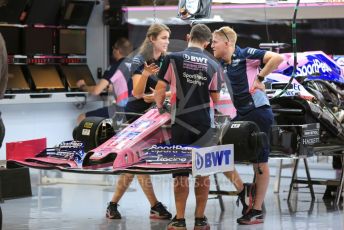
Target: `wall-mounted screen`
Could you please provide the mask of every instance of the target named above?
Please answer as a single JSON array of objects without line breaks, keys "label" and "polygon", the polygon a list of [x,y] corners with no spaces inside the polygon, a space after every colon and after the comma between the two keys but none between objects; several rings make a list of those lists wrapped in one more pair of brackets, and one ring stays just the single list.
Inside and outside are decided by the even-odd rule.
[{"label": "wall-mounted screen", "polygon": [[61,8],[61,4],[62,0],[33,0],[27,16],[26,24],[37,24],[52,25],[56,25],[58,24],[59,14]]},{"label": "wall-mounted screen", "polygon": [[24,53],[27,55],[40,55],[38,54],[47,55],[51,55],[55,54],[54,42],[55,40],[55,30],[50,28],[37,28],[29,27],[24,29]]},{"label": "wall-mounted screen", "polygon": [[6,45],[7,53],[10,55],[21,54],[22,49],[21,51],[20,33],[22,29],[17,27],[1,26],[0,27],[0,31],[5,41]]},{"label": "wall-mounted screen", "polygon": [[88,86],[92,86],[95,85],[95,82],[89,69],[87,65],[62,65],[61,68],[62,72],[65,77],[69,88],[72,89],[78,89],[78,87],[75,83],[79,80],[84,80],[85,82]]},{"label": "wall-mounted screen", "polygon": [[8,91],[29,91],[30,89],[29,85],[26,80],[22,71],[20,65],[9,65],[8,71],[9,75],[8,79],[7,88]]},{"label": "wall-mounted screen", "polygon": [[63,90],[64,86],[58,73],[54,65],[28,65],[28,68],[34,84],[36,90]]},{"label": "wall-mounted screen", "polygon": [[21,14],[24,10],[28,0],[1,0],[0,3],[0,23],[19,24],[20,22],[20,18]]},{"label": "wall-mounted screen", "polygon": [[86,30],[82,29],[60,29],[59,32],[59,54],[63,54],[68,55],[72,54],[77,55],[86,55]]},{"label": "wall-mounted screen", "polygon": [[65,25],[70,25],[87,26],[88,22],[94,6],[95,5],[95,1],[84,1],[70,0],[68,1],[67,1],[65,9],[62,16],[62,24]]}]

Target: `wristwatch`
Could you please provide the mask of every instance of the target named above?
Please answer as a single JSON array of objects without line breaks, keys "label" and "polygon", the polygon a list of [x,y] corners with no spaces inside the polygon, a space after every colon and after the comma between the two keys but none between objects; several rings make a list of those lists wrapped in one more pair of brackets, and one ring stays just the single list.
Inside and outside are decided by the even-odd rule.
[{"label": "wristwatch", "polygon": [[159,107],[161,108],[157,107],[160,114],[163,114],[165,111],[164,107]]},{"label": "wristwatch", "polygon": [[261,75],[257,75],[257,79],[261,82],[263,82],[264,81],[264,77],[260,76]]}]

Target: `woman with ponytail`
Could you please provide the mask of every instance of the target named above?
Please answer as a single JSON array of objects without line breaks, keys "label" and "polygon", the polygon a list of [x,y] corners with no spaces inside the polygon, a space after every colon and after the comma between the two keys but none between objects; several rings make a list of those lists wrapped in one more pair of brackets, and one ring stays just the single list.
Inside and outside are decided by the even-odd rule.
[{"label": "woman with ponytail", "polygon": [[[133,115],[133,113],[143,113],[151,106],[154,101],[154,89],[158,80],[156,75],[159,70],[162,63],[169,44],[170,30],[165,24],[152,24],[147,31],[145,39],[140,48],[138,54],[133,59],[131,67],[131,77],[128,83],[129,100],[125,108],[125,112],[130,114],[125,116],[130,123],[139,117],[139,115]],[[137,175],[138,180],[151,206],[150,218],[159,219],[169,219],[173,216],[168,212],[163,204],[157,200],[152,185],[151,179],[149,175]],[[134,174],[121,174],[118,181],[115,192],[107,208],[106,217],[112,219],[120,219],[121,215],[117,209],[119,201],[131,183],[134,177]]]}]

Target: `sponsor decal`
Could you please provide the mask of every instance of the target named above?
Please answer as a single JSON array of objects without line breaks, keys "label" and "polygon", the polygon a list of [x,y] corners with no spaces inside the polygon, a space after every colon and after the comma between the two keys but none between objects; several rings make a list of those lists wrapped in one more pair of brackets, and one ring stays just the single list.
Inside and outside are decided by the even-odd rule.
[{"label": "sponsor decal", "polygon": [[232,144],[226,145],[214,146],[205,148],[195,149],[192,150],[192,166],[193,164],[192,172],[194,176],[202,176],[214,174],[220,172],[226,172],[230,171],[234,169],[234,148]]},{"label": "sponsor decal", "polygon": [[332,70],[328,64],[317,59],[313,59],[312,61],[300,67],[297,67],[297,76],[305,76],[314,75],[320,73],[327,73],[332,72]]},{"label": "sponsor decal", "polygon": [[186,147],[179,145],[153,145],[153,146],[143,151],[144,153],[141,159],[143,162],[154,163],[167,164],[186,163],[190,163],[192,158],[191,151],[194,148],[190,147]]},{"label": "sponsor decal", "polygon": [[137,121],[130,125],[132,126],[129,127],[141,129],[145,129],[149,127],[149,126],[155,122],[156,121],[148,120],[139,120]]},{"label": "sponsor decal", "polygon": [[185,72],[183,72],[183,77],[186,78],[187,82],[187,83],[192,84],[194,84],[200,86],[204,85],[205,84],[204,82],[208,79],[204,76],[203,76],[202,72],[201,72],[197,74],[189,74]]},{"label": "sponsor decal", "polygon": [[195,167],[198,171],[199,170],[203,167],[204,163],[204,159],[203,159],[202,155],[201,155],[197,152],[195,152],[196,156]]},{"label": "sponsor decal", "polygon": [[128,132],[126,138],[130,140],[134,139],[137,135],[138,136],[141,132]]},{"label": "sponsor decal", "polygon": [[[236,59],[232,60],[231,66],[234,67],[238,66],[239,62],[240,64],[240,59]],[[226,71],[227,73],[227,70]]]},{"label": "sponsor decal", "polygon": [[183,64],[183,68],[186,69],[197,71],[207,71],[207,65],[203,64],[199,64],[190,62],[184,62]]},{"label": "sponsor decal", "polygon": [[231,124],[231,128],[240,128],[241,125],[239,124]]},{"label": "sponsor decal", "polygon": [[208,60],[206,57],[201,57],[185,54],[183,54],[183,57],[185,61],[189,61],[199,63],[207,64]]},{"label": "sponsor decal", "polygon": [[319,135],[319,130],[317,129],[313,129],[315,130],[304,130],[304,135],[306,136],[310,136]]},{"label": "sponsor decal", "polygon": [[187,158],[183,157],[173,156],[175,157],[166,157],[162,154],[158,154],[157,159],[157,161],[164,162],[180,162],[185,163],[187,162]]},{"label": "sponsor decal", "polygon": [[82,129],[82,135],[85,136],[90,136],[90,131],[92,130],[88,129]]},{"label": "sponsor decal", "polygon": [[80,141],[63,141],[65,142],[61,142],[60,146],[59,144],[60,148],[69,148],[74,147],[79,148],[77,147],[82,147],[85,145]]},{"label": "sponsor decal", "polygon": [[84,145],[82,142],[78,141],[66,141],[64,142],[63,142],[57,147],[52,152],[51,150],[46,152],[47,156],[62,159],[73,161],[75,161],[78,165],[79,166],[81,165],[84,158],[85,153],[84,152]]},{"label": "sponsor decal", "polygon": [[[329,80],[344,83],[343,79],[341,77],[344,71],[341,68],[339,64],[335,62],[338,57],[334,56],[334,61],[327,56],[320,52],[314,54],[298,53],[298,60],[299,64],[296,70],[296,75],[299,76],[311,77],[313,79],[318,79]],[[288,66],[283,68],[285,69],[280,69],[275,72],[280,73],[287,76],[291,76],[293,71],[292,62],[294,60],[289,60]]]},{"label": "sponsor decal", "polygon": [[313,145],[320,142],[320,128],[319,123],[315,123],[317,124],[307,124],[303,127],[302,144],[305,145]]},{"label": "sponsor decal", "polygon": [[151,147],[147,149],[148,151],[151,150],[192,150],[193,148],[193,147],[178,145],[152,145]]},{"label": "sponsor decal", "polygon": [[94,123],[92,122],[85,122],[84,124],[84,128],[91,129]]},{"label": "sponsor decal", "polygon": [[305,145],[312,145],[320,142],[320,138],[316,137],[314,138],[303,138],[302,140],[302,144]]}]

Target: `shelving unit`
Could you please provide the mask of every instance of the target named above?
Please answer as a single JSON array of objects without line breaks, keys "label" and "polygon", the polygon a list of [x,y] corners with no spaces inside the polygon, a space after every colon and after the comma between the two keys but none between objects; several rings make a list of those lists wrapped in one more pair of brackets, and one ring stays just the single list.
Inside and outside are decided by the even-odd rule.
[{"label": "shelving unit", "polygon": [[13,104],[19,104],[46,103],[83,103],[99,101],[104,101],[105,98],[102,96],[92,96],[85,92],[62,92],[58,93],[34,93],[12,94],[5,94],[5,98],[1,100],[0,101],[0,105]]}]

